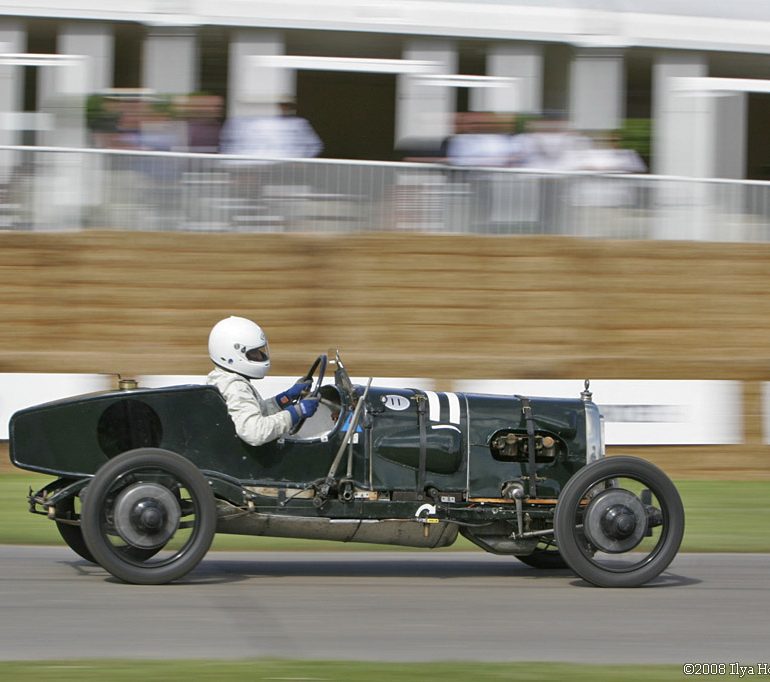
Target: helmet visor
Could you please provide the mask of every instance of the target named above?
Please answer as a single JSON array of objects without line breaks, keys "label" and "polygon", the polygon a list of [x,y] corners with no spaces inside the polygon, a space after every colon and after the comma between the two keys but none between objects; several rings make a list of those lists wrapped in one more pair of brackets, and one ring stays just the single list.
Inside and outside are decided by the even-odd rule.
[{"label": "helmet visor", "polygon": [[250,361],[257,362],[265,362],[269,360],[269,349],[266,343],[265,345],[247,350],[245,354],[246,358]]}]

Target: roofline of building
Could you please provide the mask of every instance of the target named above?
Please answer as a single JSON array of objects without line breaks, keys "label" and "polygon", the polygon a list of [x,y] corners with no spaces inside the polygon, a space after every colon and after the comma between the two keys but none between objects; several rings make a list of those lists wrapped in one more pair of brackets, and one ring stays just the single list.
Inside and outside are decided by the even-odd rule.
[{"label": "roofline of building", "polygon": [[48,18],[62,20],[92,20],[114,22],[136,22],[155,27],[191,27],[207,25],[243,28],[300,29],[366,32],[454,38],[566,43],[581,48],[645,48],[770,53],[770,11],[767,21],[717,17],[705,17],[551,6],[523,6],[491,1],[461,2],[440,2],[433,0],[392,1],[374,0],[331,0],[321,3],[310,0],[290,0],[255,2],[239,0],[134,0],[128,8],[115,0],[30,0],[24,5],[0,2],[0,18]]}]

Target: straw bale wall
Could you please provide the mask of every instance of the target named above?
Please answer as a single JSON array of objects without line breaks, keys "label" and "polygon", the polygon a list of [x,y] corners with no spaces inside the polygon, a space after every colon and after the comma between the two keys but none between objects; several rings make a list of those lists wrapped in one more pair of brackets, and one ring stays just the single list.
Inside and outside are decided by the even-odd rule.
[{"label": "straw bale wall", "polygon": [[5,233],[0,236],[0,291],[3,306],[0,327],[0,372],[48,372],[202,374],[210,369],[205,345],[209,328],[220,318],[234,313],[256,319],[269,334],[275,374],[302,374],[317,354],[338,346],[351,372],[357,375],[432,377],[441,385],[455,378],[625,378],[733,379],[745,381],[746,445],[720,449],[667,448],[653,454],[670,468],[686,461],[691,472],[709,475],[737,469],[770,475],[770,448],[761,445],[760,382],[770,379],[770,244],[605,241],[551,237],[486,237],[384,233],[371,235],[129,233],[104,230],[70,233]]}]

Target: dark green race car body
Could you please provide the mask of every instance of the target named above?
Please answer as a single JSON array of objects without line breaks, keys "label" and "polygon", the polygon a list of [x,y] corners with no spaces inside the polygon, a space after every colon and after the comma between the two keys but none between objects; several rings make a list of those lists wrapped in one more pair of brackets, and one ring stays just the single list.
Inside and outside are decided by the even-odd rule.
[{"label": "dark green race car body", "polygon": [[[334,384],[316,382],[315,393],[322,399],[318,410],[296,433],[255,448],[239,439],[222,397],[214,387],[194,385],[158,389],[132,388],[75,397],[22,410],[10,420],[11,458],[17,467],[58,477],[30,498],[31,509],[53,518],[72,548],[128,582],[166,582],[182,576],[204,555],[214,532],[328,539],[425,547],[449,546],[460,532],[485,550],[514,555],[539,568],[568,565],[594,584],[639,584],[656,576],[668,565],[679,546],[683,517],[678,496],[662,472],[635,458],[604,458],[602,418],[587,389],[576,399],[525,398],[352,385],[338,357]],[[646,558],[618,571],[598,563],[598,553],[637,554],[654,530],[661,536]],[[581,482],[563,516],[561,538],[555,522],[565,489],[580,473],[595,469],[598,475]],[[617,487],[617,477],[627,475],[640,484],[638,491]],[[631,467],[601,471],[595,467],[628,460]],[[588,500],[613,490],[593,511]],[[172,540],[183,531],[190,536],[177,549]]]}]

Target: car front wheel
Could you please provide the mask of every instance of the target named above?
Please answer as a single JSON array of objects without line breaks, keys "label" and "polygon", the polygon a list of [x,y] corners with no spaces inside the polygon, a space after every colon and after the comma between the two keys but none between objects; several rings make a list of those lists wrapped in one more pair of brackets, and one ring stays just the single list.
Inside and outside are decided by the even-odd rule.
[{"label": "car front wheel", "polygon": [[570,568],[584,580],[601,587],[635,587],[651,581],[667,568],[679,549],[684,531],[684,510],[678,491],[665,473],[647,461],[627,456],[615,456],[589,464],[572,477],[563,488],[556,509],[554,523],[555,537],[560,553]]},{"label": "car front wheel", "polygon": [[143,448],[124,453],[112,459],[99,469],[84,494],[81,516],[81,527],[86,546],[95,560],[112,575],[128,583],[145,584],[164,584],[183,577],[199,563],[210,547],[216,528],[216,505],[208,482],[196,466],[179,454],[156,448]]}]

